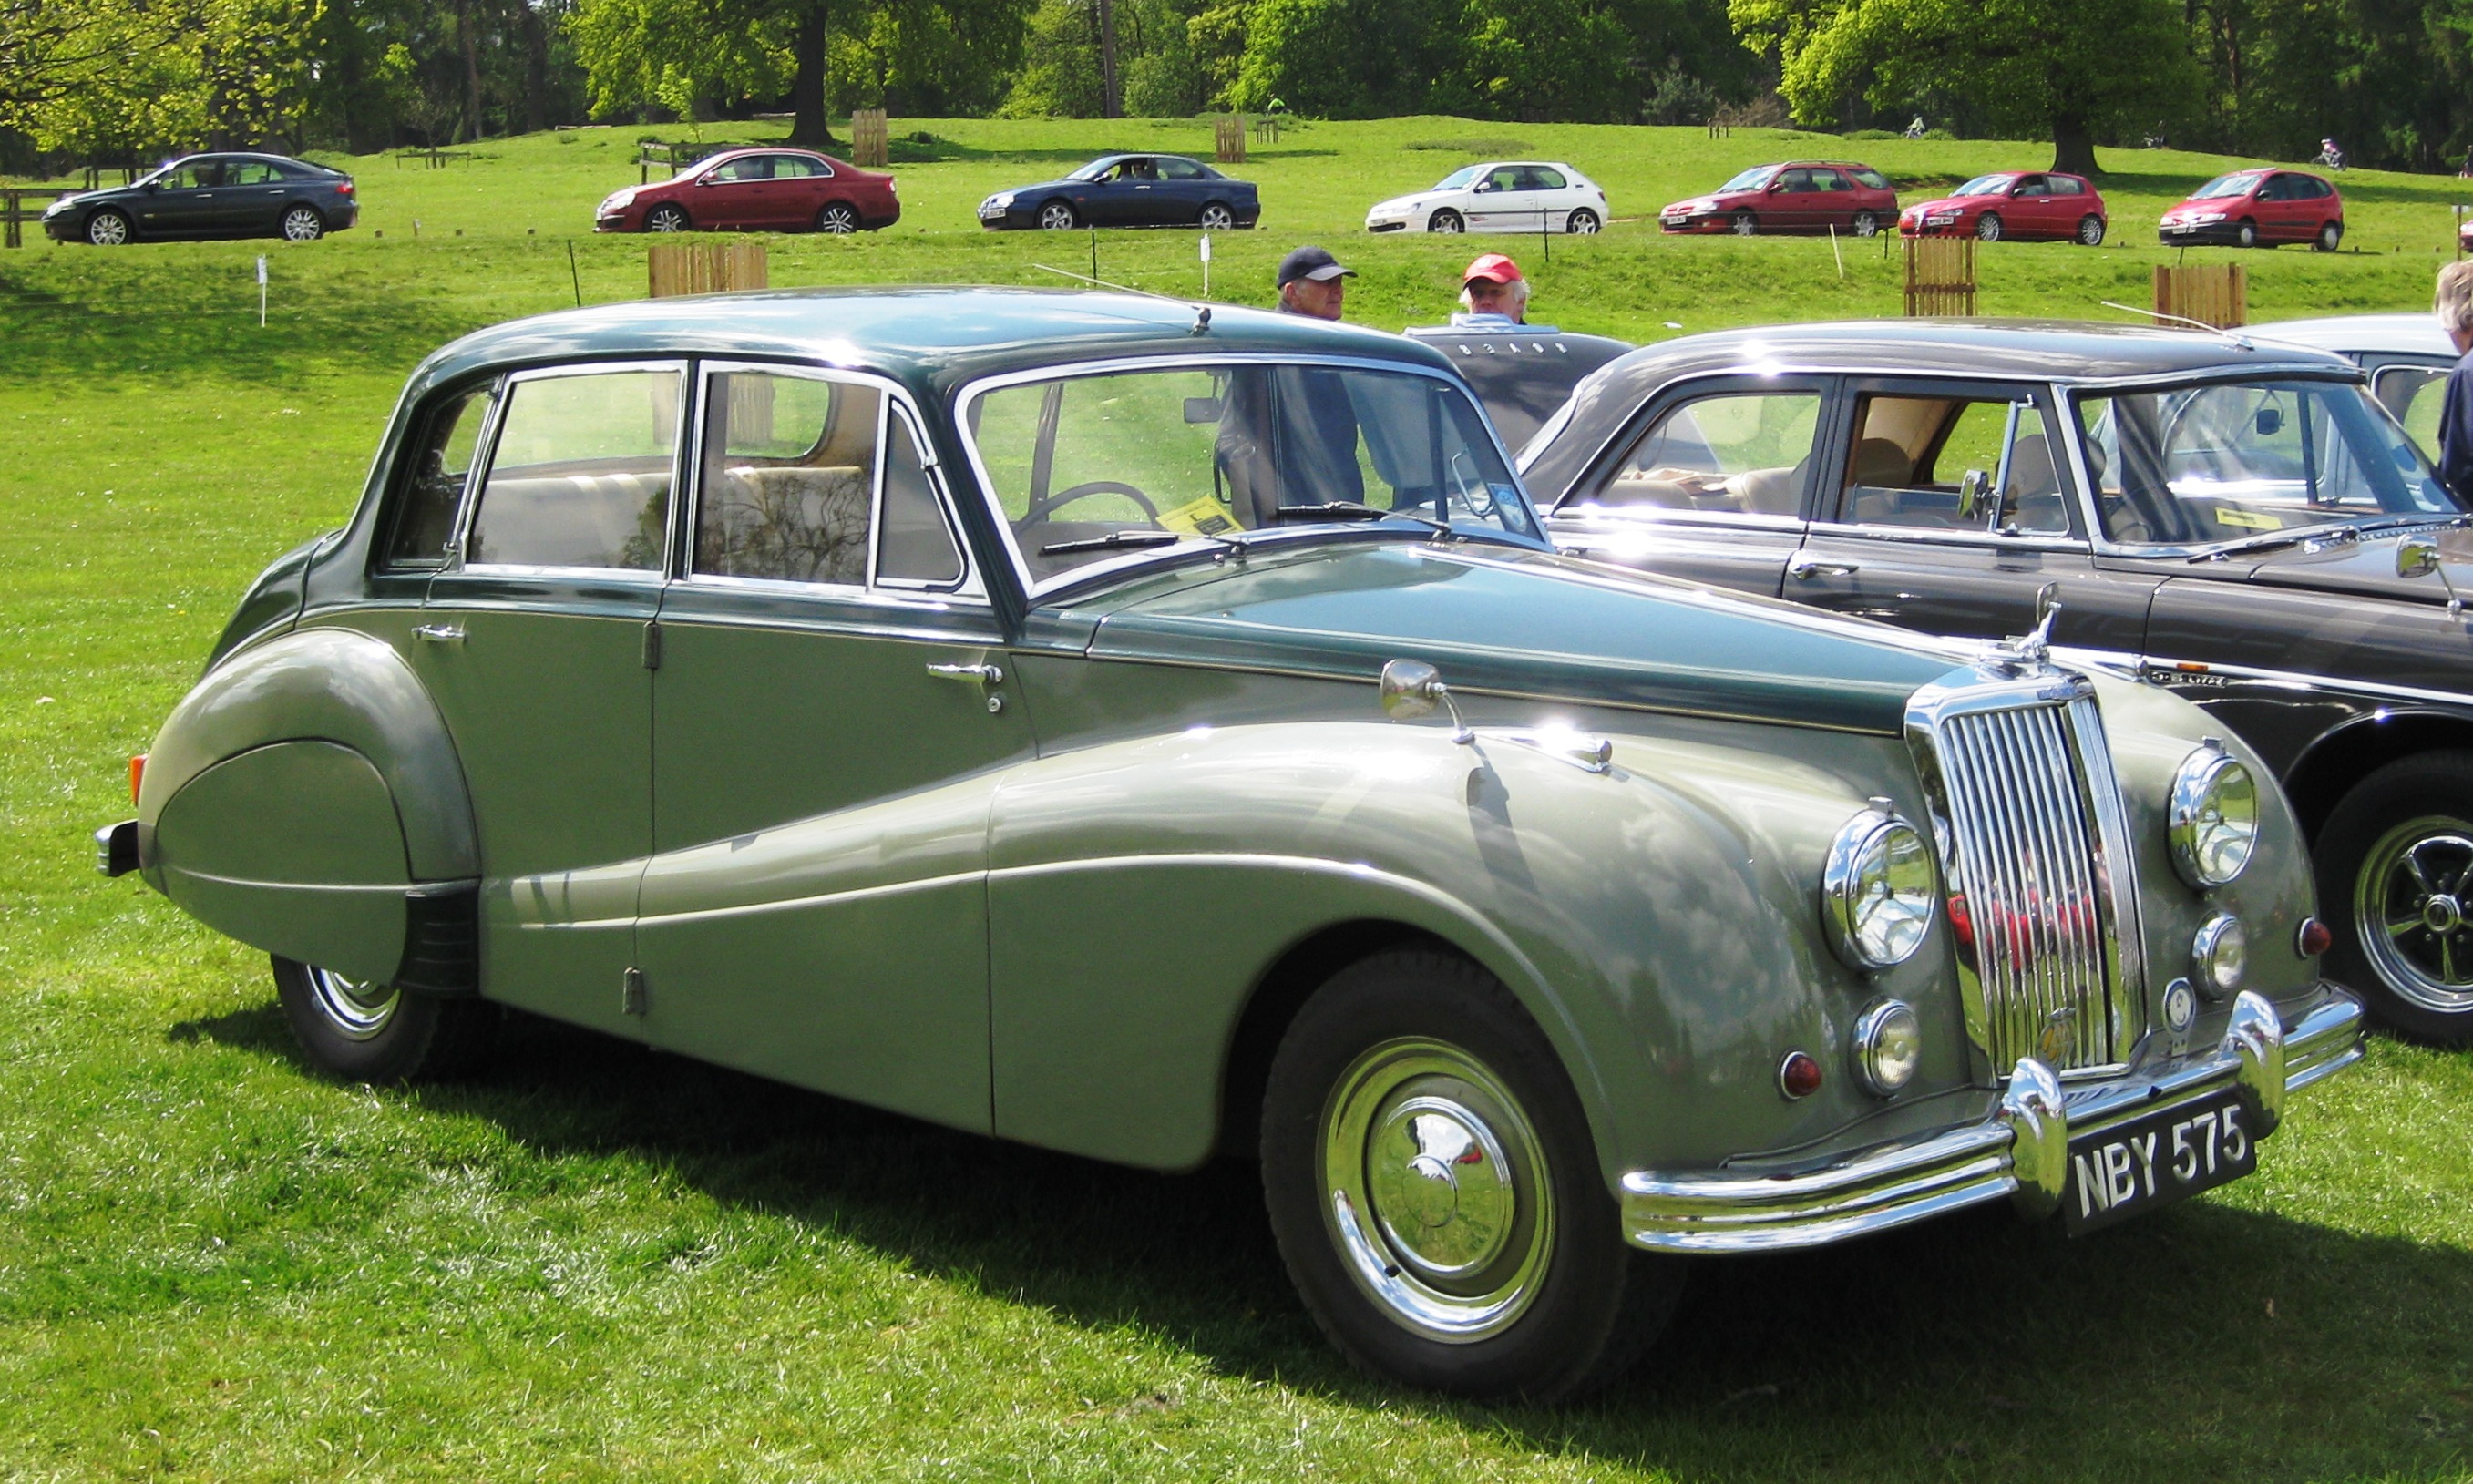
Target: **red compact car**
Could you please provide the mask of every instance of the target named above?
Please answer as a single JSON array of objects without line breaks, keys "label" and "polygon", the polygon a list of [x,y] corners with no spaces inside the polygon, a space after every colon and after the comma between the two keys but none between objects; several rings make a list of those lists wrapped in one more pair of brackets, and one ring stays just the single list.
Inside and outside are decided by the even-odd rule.
[{"label": "red compact car", "polygon": [[850,232],[890,227],[901,214],[893,175],[861,169],[814,152],[780,149],[752,149],[725,152],[687,167],[667,181],[617,190],[602,202],[596,212],[596,231],[676,231],[705,229]]},{"label": "red compact car", "polygon": [[2221,175],[2163,214],[2159,223],[2159,238],[2166,245],[2220,243],[2247,248],[2306,241],[2321,251],[2336,251],[2343,232],[2343,203],[2334,184],[2320,176],[2296,171],[2258,168]]},{"label": "red compact car", "polygon": [[2073,240],[2090,247],[2101,244],[2109,223],[2104,202],[2093,183],[2077,175],[2048,172],[1990,174],[1966,181],[1948,196],[1908,207],[1898,220],[1901,235],[1971,235],[1987,242],[2005,240]]},{"label": "red compact car", "polygon": [[1731,232],[1741,235],[1767,232],[1817,232],[1832,229],[1867,237],[1886,227],[1898,218],[1897,198],[1887,180],[1876,169],[1854,163],[1807,161],[1759,166],[1741,173],[1709,195],[1669,204],[1659,213],[1662,229],[1670,233]]}]

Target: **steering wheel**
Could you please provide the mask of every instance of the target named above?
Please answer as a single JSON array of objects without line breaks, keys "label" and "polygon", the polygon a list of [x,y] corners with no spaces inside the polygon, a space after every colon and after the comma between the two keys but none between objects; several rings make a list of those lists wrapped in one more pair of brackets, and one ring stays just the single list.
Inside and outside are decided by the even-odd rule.
[{"label": "steering wheel", "polygon": [[1108,480],[1097,480],[1075,485],[1032,502],[1019,524],[1032,524],[1046,519],[1053,511],[1082,498],[1103,494],[1122,495],[1136,502],[1154,526],[1158,521],[1159,512],[1154,502],[1141,491],[1125,483]]}]

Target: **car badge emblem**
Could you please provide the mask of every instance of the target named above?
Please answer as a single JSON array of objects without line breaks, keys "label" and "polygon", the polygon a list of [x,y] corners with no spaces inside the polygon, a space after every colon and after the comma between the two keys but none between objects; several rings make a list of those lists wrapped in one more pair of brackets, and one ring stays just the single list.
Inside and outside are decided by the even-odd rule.
[{"label": "car badge emblem", "polygon": [[2077,1006],[2065,1006],[2052,1012],[2044,1020],[2038,1041],[2039,1060],[2052,1066],[2065,1065],[2076,1039]]}]

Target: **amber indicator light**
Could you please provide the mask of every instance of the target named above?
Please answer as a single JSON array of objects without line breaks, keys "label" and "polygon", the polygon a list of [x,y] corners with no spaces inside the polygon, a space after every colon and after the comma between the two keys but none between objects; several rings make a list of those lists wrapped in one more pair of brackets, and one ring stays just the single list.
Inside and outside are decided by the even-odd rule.
[{"label": "amber indicator light", "polygon": [[141,754],[132,755],[129,762],[129,784],[132,805],[137,802],[140,791],[148,754]]},{"label": "amber indicator light", "polygon": [[1808,1053],[1798,1050],[1789,1054],[1781,1065],[1778,1075],[1780,1089],[1789,1100],[1800,1100],[1817,1091],[1822,1085],[1823,1073],[1820,1063]]}]

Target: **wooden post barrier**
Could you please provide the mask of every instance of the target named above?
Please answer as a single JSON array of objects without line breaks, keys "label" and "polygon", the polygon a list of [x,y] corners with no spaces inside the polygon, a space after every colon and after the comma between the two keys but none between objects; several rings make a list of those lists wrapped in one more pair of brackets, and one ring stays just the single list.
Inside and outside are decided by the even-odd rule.
[{"label": "wooden post barrier", "polygon": [[852,163],[862,167],[884,168],[889,164],[889,147],[886,112],[880,108],[853,110],[851,119],[852,141]]},{"label": "wooden post barrier", "polygon": [[1282,121],[1278,115],[1265,115],[1253,122],[1253,137],[1256,144],[1277,143],[1282,134]]},{"label": "wooden post barrier", "polygon": [[[62,188],[25,189],[10,188],[0,192],[0,244],[10,249],[23,248],[25,224],[39,223],[42,214],[38,204],[72,193]],[[30,209],[29,197],[38,205]]]},{"label": "wooden post barrier", "polygon": [[1247,153],[1245,121],[1239,116],[1222,115],[1215,120],[1214,129],[1215,161],[1224,164],[1240,164],[1246,162]]},{"label": "wooden post barrier", "polygon": [[766,288],[770,285],[765,249],[761,243],[740,241],[722,243],[656,243],[648,245],[648,286],[651,299]]},{"label": "wooden post barrier", "polygon": [[2178,267],[2157,264],[2153,272],[2153,306],[2156,314],[2224,329],[2246,324],[2246,267],[2234,263],[2186,265]]},{"label": "wooden post barrier", "polygon": [[1903,238],[1905,252],[1905,314],[1909,317],[1975,316],[1978,292],[1976,240],[1972,237],[1919,237]]}]

